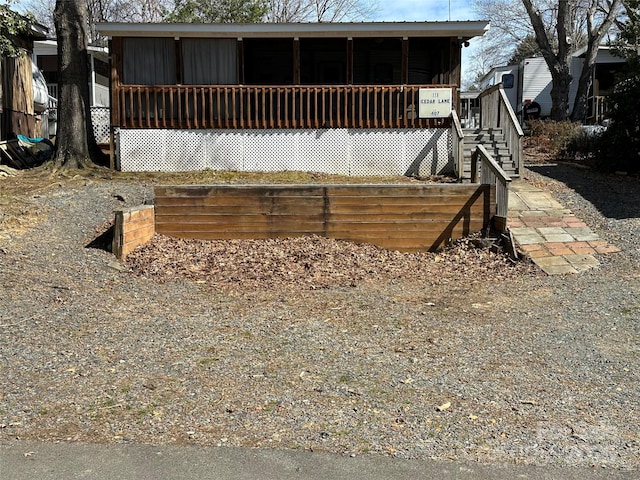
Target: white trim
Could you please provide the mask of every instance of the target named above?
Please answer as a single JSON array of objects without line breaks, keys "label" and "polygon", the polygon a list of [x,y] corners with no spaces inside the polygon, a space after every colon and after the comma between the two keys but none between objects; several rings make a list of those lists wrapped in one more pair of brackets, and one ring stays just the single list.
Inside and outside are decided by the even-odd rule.
[{"label": "white trim", "polygon": [[240,36],[246,38],[267,36],[272,38],[311,37],[442,37],[453,36],[467,39],[483,35],[489,28],[489,22],[484,20],[476,21],[424,22],[374,22],[352,23],[284,23],[228,24],[181,24],[159,23],[98,23],[97,28],[102,35],[113,37],[201,37],[236,38]]},{"label": "white trim", "polygon": [[[46,55],[58,55],[57,46],[57,42],[54,40],[36,40],[34,43],[34,54],[39,56]],[[95,57],[104,62],[109,63],[109,57],[108,48],[90,45],[87,48],[88,53],[93,57]]]},{"label": "white trim", "polygon": [[96,105],[96,93],[95,89],[96,81],[95,67],[94,56],[90,55],[91,74],[91,78],[90,82],[92,99],[91,105],[94,106]]}]

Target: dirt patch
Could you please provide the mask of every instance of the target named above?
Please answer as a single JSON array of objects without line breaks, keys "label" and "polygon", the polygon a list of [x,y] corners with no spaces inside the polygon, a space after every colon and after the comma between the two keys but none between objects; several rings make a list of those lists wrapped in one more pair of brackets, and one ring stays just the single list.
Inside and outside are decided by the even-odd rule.
[{"label": "dirt patch", "polygon": [[[9,234],[0,251],[0,334],[6,339],[0,351],[0,442],[27,439],[67,442],[215,445],[323,451],[346,455],[388,455],[406,458],[637,469],[640,450],[637,428],[640,360],[637,346],[640,281],[639,220],[636,184],[563,167],[555,169],[558,200],[576,212],[593,229],[622,249],[620,254],[599,257],[602,268],[573,276],[545,276],[521,263],[512,268],[501,255],[478,247],[472,238],[436,254],[408,255],[319,238],[288,241],[206,244],[155,238],[155,248],[139,265],[119,263],[106,251],[85,247],[119,208],[139,205],[152,195],[148,180],[104,181],[97,177],[43,178],[39,192],[38,179],[8,185],[18,198],[33,201],[38,211],[53,212],[20,235]],[[545,185],[554,171],[523,175]]]}]

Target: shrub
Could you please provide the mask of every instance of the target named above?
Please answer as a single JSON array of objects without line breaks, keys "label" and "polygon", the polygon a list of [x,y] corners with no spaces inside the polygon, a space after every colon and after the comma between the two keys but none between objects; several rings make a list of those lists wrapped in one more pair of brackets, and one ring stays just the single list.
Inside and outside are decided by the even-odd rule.
[{"label": "shrub", "polygon": [[629,173],[635,173],[640,172],[640,76],[634,76],[618,83],[610,97],[612,106],[611,117],[611,123],[607,129],[601,136],[597,146],[597,154],[595,158],[595,167],[604,172],[625,171]]},{"label": "shrub", "polygon": [[579,128],[571,138],[569,138],[559,156],[564,159],[579,162],[584,162],[592,167],[597,157],[597,153],[604,130],[605,131],[604,127],[598,126],[585,126]]},{"label": "shrub", "polygon": [[568,147],[582,134],[580,124],[569,122],[560,122],[549,120],[529,120],[529,137],[527,141],[529,147],[533,148],[539,152],[547,154],[553,158],[560,158],[566,156]]}]

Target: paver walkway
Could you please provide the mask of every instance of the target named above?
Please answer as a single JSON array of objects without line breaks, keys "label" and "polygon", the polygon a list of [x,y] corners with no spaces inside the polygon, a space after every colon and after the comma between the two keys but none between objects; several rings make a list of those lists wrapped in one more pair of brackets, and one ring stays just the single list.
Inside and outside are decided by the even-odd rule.
[{"label": "paver walkway", "polygon": [[529,255],[536,264],[545,272],[550,275],[576,273],[596,267],[600,264],[594,255],[620,252],[618,248],[602,239],[568,209],[555,200],[552,195],[522,180],[516,180],[510,184],[509,201],[508,225],[514,239],[522,251]]}]

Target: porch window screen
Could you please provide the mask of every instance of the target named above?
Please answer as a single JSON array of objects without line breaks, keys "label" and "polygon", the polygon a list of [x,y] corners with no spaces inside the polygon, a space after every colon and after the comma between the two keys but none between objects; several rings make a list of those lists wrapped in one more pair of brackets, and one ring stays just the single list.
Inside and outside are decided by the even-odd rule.
[{"label": "porch window screen", "polygon": [[173,38],[123,38],[123,80],[124,84],[143,85],[171,85],[176,83],[175,52],[175,42]]},{"label": "porch window screen", "polygon": [[182,54],[184,74],[184,84],[206,85],[237,84],[237,48],[235,39],[182,39]]}]

